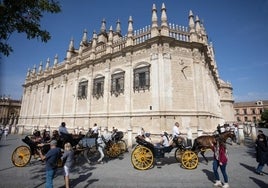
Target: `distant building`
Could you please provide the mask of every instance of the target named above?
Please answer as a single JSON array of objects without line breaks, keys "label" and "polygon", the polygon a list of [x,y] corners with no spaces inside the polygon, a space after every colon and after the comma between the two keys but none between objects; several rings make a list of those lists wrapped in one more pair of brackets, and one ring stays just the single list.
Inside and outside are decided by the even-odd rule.
[{"label": "distant building", "polygon": [[234,103],[235,117],[235,118],[238,123],[247,123],[252,122],[257,123],[261,120],[261,116],[262,112],[266,109],[268,109],[268,100],[258,100],[260,101],[242,102],[238,102]]},{"label": "distant building", "polygon": [[21,106],[21,101],[19,100],[14,100],[8,97],[0,96],[0,125],[5,125],[3,126],[10,125],[16,125],[18,122]]},{"label": "distant building", "polygon": [[162,4],[160,20],[158,16],[156,6],[152,7],[151,25],[137,30],[133,29],[133,19],[129,16],[127,34],[121,35],[121,24],[118,20],[114,31],[111,25],[106,31],[106,20],[102,21],[99,33],[93,32],[92,38],[88,40],[87,31],[84,31],[79,47],[75,49],[73,38],[70,42],[65,60],[59,64],[57,55],[51,67],[49,58],[44,67],[42,63],[37,67],[29,70],[23,86],[24,90],[19,124],[25,128],[34,126],[54,129],[58,127],[63,120],[69,129],[83,128],[86,130],[96,122],[102,129],[115,127],[120,130],[126,131],[131,130],[136,134],[141,127],[152,133],[159,133],[164,130],[170,132],[176,120],[181,124],[181,131],[185,132],[190,129],[195,134],[198,130],[209,131],[214,131],[217,125],[234,121],[232,85],[220,79],[214,55],[214,50],[212,44],[208,42],[208,37],[205,29],[199,18],[190,11],[188,17],[189,23],[188,27],[176,25],[168,22],[165,5]]}]

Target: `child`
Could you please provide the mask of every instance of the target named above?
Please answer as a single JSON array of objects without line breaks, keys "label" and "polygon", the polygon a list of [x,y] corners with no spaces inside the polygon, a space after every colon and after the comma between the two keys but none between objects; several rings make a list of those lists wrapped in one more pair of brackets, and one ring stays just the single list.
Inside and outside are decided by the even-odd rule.
[{"label": "child", "polygon": [[69,178],[70,170],[74,162],[74,150],[73,152],[72,147],[70,143],[65,143],[64,148],[64,153],[62,157],[62,159],[64,167],[64,173],[65,187],[67,188],[71,187],[69,185]]}]

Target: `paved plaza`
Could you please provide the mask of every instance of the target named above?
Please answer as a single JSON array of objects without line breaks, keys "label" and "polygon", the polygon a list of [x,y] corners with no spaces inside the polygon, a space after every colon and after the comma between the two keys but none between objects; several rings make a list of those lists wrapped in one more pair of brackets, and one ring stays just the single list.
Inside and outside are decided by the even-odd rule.
[{"label": "paved plaza", "polygon": [[[175,160],[174,155],[175,149],[170,153],[165,155],[162,165],[158,167],[156,166],[151,169],[144,171],[134,169],[131,163],[131,148],[130,151],[116,159],[108,160],[103,164],[90,165],[86,163],[82,155],[77,161],[70,177],[71,181],[71,187],[82,188],[88,187],[93,188],[97,187],[100,188],[149,188],[204,188],[213,187],[214,179],[212,169],[212,152],[207,152],[206,155],[209,159],[209,165],[205,164],[201,157],[199,157],[200,161],[198,167],[193,170],[187,170],[182,168],[179,163]],[[7,140],[0,140],[0,188],[40,188],[45,186],[45,166],[38,160],[32,159],[30,164],[24,167],[20,168],[14,166],[11,161],[11,155],[14,149],[20,145],[26,145],[20,140],[24,136],[14,135],[9,135]],[[229,183],[231,188],[268,188],[268,166],[263,167],[265,175],[261,176],[254,173],[255,168],[257,164],[254,155],[254,145],[249,141],[244,145],[228,145],[229,155],[229,162],[227,168],[229,176]],[[59,169],[54,180],[54,188],[64,188],[64,181],[62,173],[62,169]]]}]

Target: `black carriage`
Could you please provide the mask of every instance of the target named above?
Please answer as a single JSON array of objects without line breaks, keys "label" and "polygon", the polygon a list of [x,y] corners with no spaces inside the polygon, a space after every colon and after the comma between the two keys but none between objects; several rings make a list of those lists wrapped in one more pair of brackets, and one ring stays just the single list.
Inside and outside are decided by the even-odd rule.
[{"label": "black carriage", "polygon": [[183,140],[180,138],[174,137],[171,145],[167,147],[159,146],[155,146],[151,143],[146,141],[143,136],[136,136],[136,141],[138,144],[134,149],[131,156],[131,160],[132,164],[136,169],[141,170],[146,170],[150,168],[155,164],[157,158],[158,159],[163,158],[165,157],[165,153],[169,153],[170,152],[175,148],[176,148],[175,155],[176,161],[181,162],[183,167],[187,169],[193,169],[197,167],[198,163],[198,157],[196,153],[191,150],[191,147],[185,147],[183,144]]},{"label": "black carriage", "polygon": [[[57,142],[57,147],[64,148],[64,143],[69,142],[72,146],[76,156],[83,154],[87,161],[91,164],[95,162],[100,158],[100,154],[98,150],[97,138],[94,135],[93,139],[90,134],[83,135],[77,134],[79,135],[73,134],[61,134],[61,136],[56,137],[53,136]],[[38,151],[40,149],[43,154],[46,154],[50,148],[50,143],[39,144],[38,142],[34,142],[33,139],[34,135],[27,135],[22,141],[28,146],[22,145],[17,147],[13,152],[11,158],[13,164],[18,167],[24,167],[30,162],[32,157],[36,158],[40,158]],[[103,138],[105,143],[105,154],[111,158],[115,158],[124,152],[128,150],[125,142],[123,139],[123,132],[119,131],[112,135],[111,139],[107,140]]]},{"label": "black carriage", "polygon": [[[27,136],[21,140],[28,146],[22,145],[17,147],[13,152],[11,158],[12,163],[16,166],[19,167],[23,167],[27,165],[31,160],[32,157],[37,158],[35,159],[40,158],[40,156],[38,150],[41,150],[42,153],[45,154],[49,151],[50,147],[50,143],[49,142],[45,143],[35,142],[33,138],[36,136],[34,135],[27,135]],[[76,147],[75,147],[84,136],[85,135],[71,135],[73,134],[67,135],[67,134],[60,137],[57,140],[57,147],[60,147],[62,150],[64,147],[64,143],[68,142],[72,145],[75,151],[75,153],[83,151],[84,150],[77,150]],[[59,164],[60,166],[60,162],[59,160]]]}]

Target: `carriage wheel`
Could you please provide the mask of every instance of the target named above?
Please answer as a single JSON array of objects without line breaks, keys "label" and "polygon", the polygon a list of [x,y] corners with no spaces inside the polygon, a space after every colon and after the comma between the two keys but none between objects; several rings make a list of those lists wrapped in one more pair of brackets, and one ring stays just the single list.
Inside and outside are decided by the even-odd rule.
[{"label": "carriage wheel", "polygon": [[109,147],[108,145],[106,152],[109,157],[114,158],[118,157],[121,153],[121,149],[119,144],[117,143],[112,143]]},{"label": "carriage wheel", "polygon": [[179,148],[177,148],[175,152],[175,159],[180,163],[181,162],[182,154],[184,153],[185,149]]},{"label": "carriage wheel", "polygon": [[127,150],[127,145],[125,141],[124,140],[120,140],[117,142],[120,148],[121,152],[121,153],[125,153]]},{"label": "carriage wheel", "polygon": [[99,158],[100,158],[100,154],[97,148],[96,147],[92,147],[92,148],[85,149],[84,153],[83,153],[85,158],[89,164],[96,163]]},{"label": "carriage wheel", "polygon": [[136,146],[132,153],[131,158],[132,165],[137,169],[140,170],[146,170],[150,168],[153,164],[154,161],[154,157],[152,152],[149,148],[139,145],[137,146]]},{"label": "carriage wheel", "polygon": [[25,146],[20,146],[16,148],[13,152],[11,158],[13,164],[17,167],[23,167],[25,166],[30,162],[31,158],[31,151],[29,147]]},{"label": "carriage wheel", "polygon": [[198,157],[196,153],[190,150],[185,151],[182,155],[182,166],[187,169],[195,169],[197,167],[198,163]]}]

